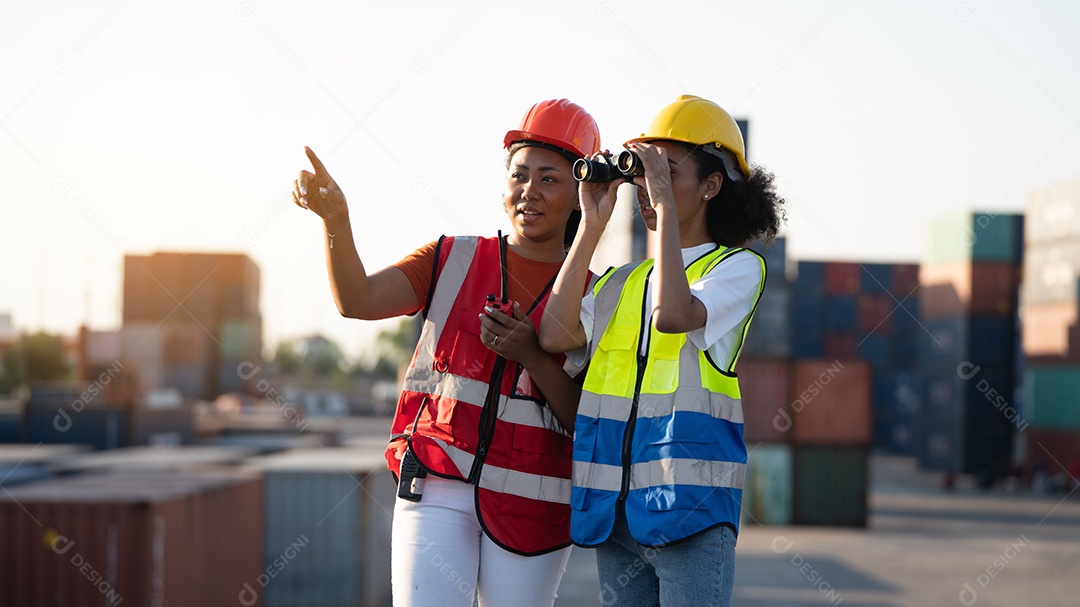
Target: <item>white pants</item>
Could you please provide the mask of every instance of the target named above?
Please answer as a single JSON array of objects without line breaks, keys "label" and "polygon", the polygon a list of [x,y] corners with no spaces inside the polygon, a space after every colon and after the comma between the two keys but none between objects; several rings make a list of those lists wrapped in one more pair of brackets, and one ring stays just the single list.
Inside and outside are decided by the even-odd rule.
[{"label": "white pants", "polygon": [[480,527],[475,508],[475,486],[459,481],[427,476],[420,502],[396,499],[392,537],[392,572],[393,604],[397,607],[420,606],[472,607],[478,590],[480,607],[552,607],[570,554],[570,547],[538,556],[521,556],[505,550],[491,541]]}]

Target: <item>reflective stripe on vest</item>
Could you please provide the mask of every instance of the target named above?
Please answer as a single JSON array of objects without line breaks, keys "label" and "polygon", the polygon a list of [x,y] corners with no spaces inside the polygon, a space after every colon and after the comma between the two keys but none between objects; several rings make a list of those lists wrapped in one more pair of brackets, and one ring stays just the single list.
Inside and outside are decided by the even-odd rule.
[{"label": "reflective stripe on vest", "polygon": [[[569,506],[571,490],[571,437],[561,428],[538,389],[521,366],[507,360],[500,374],[498,356],[480,341],[478,313],[482,312],[486,293],[499,293],[498,240],[470,237],[444,238],[437,263],[439,272],[413,360],[405,377],[392,432],[407,436],[422,465],[435,475],[466,480],[474,469],[473,479],[477,486],[477,517],[488,536],[499,545],[518,554],[542,554],[569,544]],[[534,325],[538,327],[547,298],[546,291],[530,310],[528,302],[520,302]],[[388,465],[396,473],[403,447],[400,442],[387,450]],[[483,424],[488,414],[494,427]]]},{"label": "reflective stripe on vest", "polygon": [[[746,450],[742,437],[743,418],[738,380],[728,369],[717,369],[706,352],[698,350],[683,334],[663,334],[652,328],[645,298],[653,261],[648,260],[607,273],[595,286],[596,320],[590,364],[575,425],[571,531],[575,543],[592,547],[606,541],[614,524],[619,500],[623,499],[630,533],[640,544],[656,546],[680,540],[724,522],[738,528],[742,488],[745,475]],[[744,249],[714,250],[691,263],[685,271],[691,284],[721,262]],[[752,318],[752,311],[738,329],[743,337]],[[730,368],[738,357],[736,348]],[[647,340],[642,356],[642,338]],[[762,259],[762,286],[765,267]]]}]

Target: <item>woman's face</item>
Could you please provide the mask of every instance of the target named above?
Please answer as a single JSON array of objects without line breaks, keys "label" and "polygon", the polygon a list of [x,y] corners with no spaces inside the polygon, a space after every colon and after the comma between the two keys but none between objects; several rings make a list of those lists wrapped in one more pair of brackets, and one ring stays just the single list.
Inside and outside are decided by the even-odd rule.
[{"label": "woman's face", "polygon": [[525,240],[540,241],[553,239],[563,243],[567,220],[577,204],[577,182],[571,174],[572,165],[568,159],[556,152],[534,146],[525,146],[516,151],[511,159],[507,174],[504,201],[505,208],[517,236]]},{"label": "woman's face", "polygon": [[[670,170],[671,187],[680,223],[703,212],[705,184],[698,179],[698,163],[690,154],[690,147],[679,142],[663,140],[654,140],[645,144],[665,149]],[[644,177],[636,177],[633,182],[638,185],[637,194],[639,209],[648,229],[655,231],[657,223],[656,213],[651,204],[645,183]]]}]

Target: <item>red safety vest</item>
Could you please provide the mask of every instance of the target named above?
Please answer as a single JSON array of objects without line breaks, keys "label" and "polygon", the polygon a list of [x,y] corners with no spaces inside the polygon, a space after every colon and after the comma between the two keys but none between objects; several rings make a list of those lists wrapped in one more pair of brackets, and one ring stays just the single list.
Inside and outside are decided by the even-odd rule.
[{"label": "red safety vest", "polygon": [[[404,381],[386,454],[389,469],[396,475],[407,440],[424,469],[435,475],[476,484],[478,521],[488,536],[506,550],[525,555],[543,554],[569,545],[569,510],[572,462],[572,437],[561,428],[536,385],[521,365],[498,356],[480,341],[480,317],[488,294],[503,294],[499,238],[443,237],[437,248],[436,273],[418,345]],[[519,302],[538,329],[550,291],[550,283],[535,303]]]}]

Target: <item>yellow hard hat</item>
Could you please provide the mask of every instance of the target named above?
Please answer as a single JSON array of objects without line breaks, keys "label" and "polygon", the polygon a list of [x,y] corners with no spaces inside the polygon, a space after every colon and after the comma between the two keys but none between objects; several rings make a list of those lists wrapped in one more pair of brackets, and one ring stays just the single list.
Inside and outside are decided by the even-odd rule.
[{"label": "yellow hard hat", "polygon": [[[711,101],[692,95],[682,95],[661,110],[644,133],[626,143],[663,139],[672,140],[696,145],[711,146],[714,151],[724,150],[734,156],[743,177],[749,177],[750,171],[745,155],[745,146],[741,132],[736,122],[727,111]],[[731,175],[735,180],[741,176]]]}]

